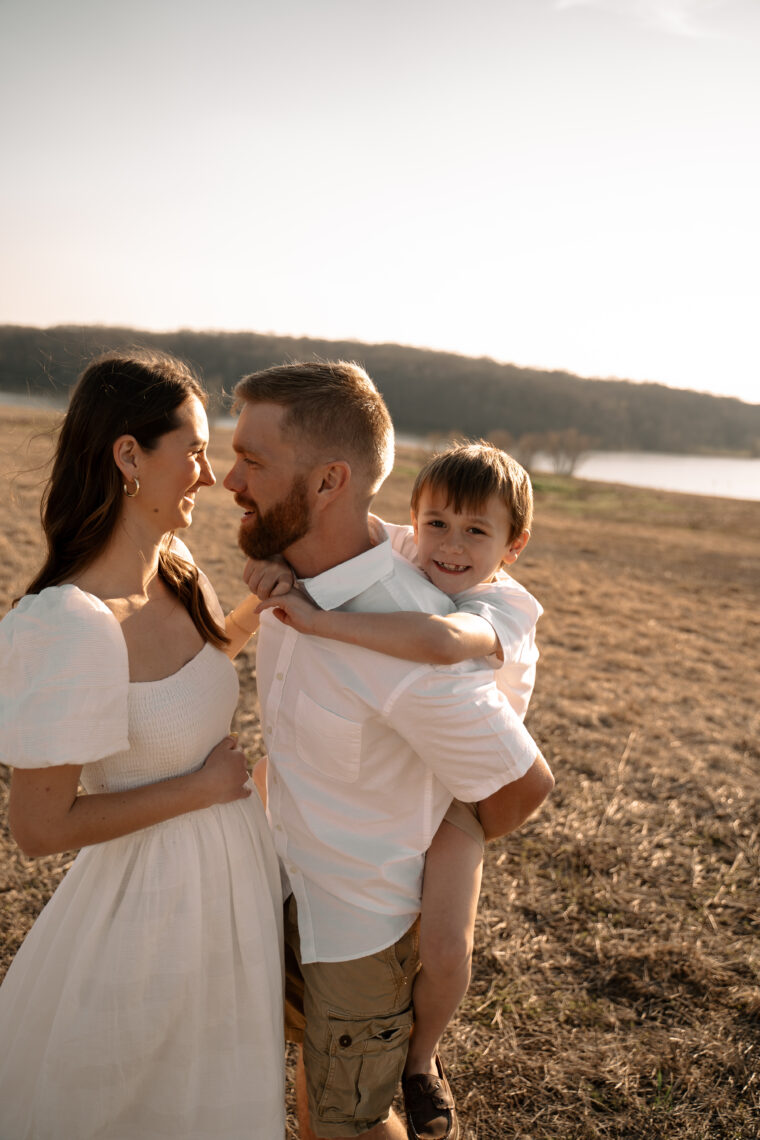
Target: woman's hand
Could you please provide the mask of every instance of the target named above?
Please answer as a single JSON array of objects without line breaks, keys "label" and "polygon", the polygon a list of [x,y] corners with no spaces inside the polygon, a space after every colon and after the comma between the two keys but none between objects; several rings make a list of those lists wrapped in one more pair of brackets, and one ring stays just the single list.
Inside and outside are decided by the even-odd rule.
[{"label": "woman's hand", "polygon": [[205,794],[208,800],[208,805],[226,803],[251,796],[252,786],[244,786],[250,781],[245,754],[237,747],[237,735],[229,735],[219,742],[207,757],[197,775],[198,779],[203,782]]},{"label": "woman's hand", "polygon": [[295,577],[291,568],[283,558],[277,556],[268,560],[260,560],[248,559],[243,572],[243,577],[252,593],[262,600],[287,593],[294,585]]}]

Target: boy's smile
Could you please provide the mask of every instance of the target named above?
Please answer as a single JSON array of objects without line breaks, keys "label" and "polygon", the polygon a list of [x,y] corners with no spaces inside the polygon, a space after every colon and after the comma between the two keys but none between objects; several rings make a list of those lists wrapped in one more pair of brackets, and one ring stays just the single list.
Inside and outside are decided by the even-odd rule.
[{"label": "boy's smile", "polygon": [[476,508],[469,508],[463,513],[456,512],[444,493],[425,487],[421,492],[417,517],[412,518],[417,546],[419,564],[436,587],[448,594],[456,594],[477,584],[491,581],[503,562],[513,562],[527,540],[520,536],[510,542],[511,520],[508,509],[502,497],[495,493]]}]

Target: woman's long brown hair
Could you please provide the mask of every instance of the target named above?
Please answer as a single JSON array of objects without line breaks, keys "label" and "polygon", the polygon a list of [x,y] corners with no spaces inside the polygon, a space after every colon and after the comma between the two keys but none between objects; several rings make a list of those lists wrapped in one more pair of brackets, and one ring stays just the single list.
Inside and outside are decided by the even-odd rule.
[{"label": "woman's long brown hair", "polygon": [[[143,349],[122,353],[111,353],[93,360],[76,383],[58,438],[51,475],[42,497],[41,517],[48,550],[44,564],[25,590],[30,595],[74,578],[96,559],[109,542],[123,506],[122,477],[113,459],[113,443],[123,434],[133,435],[143,450],[153,450],[162,436],[178,427],[177,409],[193,395],[206,407],[207,399],[204,389],[188,366],[166,354]],[[199,584],[197,568],[170,549],[170,540],[159,551],[159,574],[171,591],[181,600],[202,637],[220,648],[230,640],[211,615]]]}]

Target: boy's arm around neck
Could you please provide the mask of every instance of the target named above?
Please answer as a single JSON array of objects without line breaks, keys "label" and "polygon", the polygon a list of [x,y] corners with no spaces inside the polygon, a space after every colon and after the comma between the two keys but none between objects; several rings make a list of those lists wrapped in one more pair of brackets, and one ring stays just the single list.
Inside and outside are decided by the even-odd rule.
[{"label": "boy's arm around neck", "polygon": [[318,609],[300,595],[294,592],[279,598],[273,598],[258,608],[274,608],[279,619],[299,632],[333,639],[413,662],[436,665],[449,665],[501,652],[499,642],[492,626],[482,617],[465,613],[442,615],[405,611],[380,613],[328,611]]}]

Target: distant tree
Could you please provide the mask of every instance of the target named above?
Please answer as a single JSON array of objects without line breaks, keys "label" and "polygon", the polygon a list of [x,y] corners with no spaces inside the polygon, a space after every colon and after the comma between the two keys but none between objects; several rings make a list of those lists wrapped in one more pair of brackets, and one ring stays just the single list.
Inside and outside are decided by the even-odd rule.
[{"label": "distant tree", "polygon": [[[199,369],[211,393],[213,409],[228,406],[225,397],[242,376],[275,363],[297,360],[351,358],[363,364],[384,396],[398,432],[423,437],[434,431],[439,442],[457,438],[491,438],[508,423],[510,435],[522,445],[521,461],[530,468],[537,450],[526,442],[538,433],[570,431],[593,433],[595,447],[610,450],[643,450],[692,454],[756,453],[760,429],[760,405],[647,383],[608,379],[586,379],[564,372],[524,368],[483,357],[475,358],[396,345],[295,338],[267,334],[179,330],[164,333],[105,326],[58,326],[44,329],[0,324],[0,391],[40,394],[62,401],[84,365],[98,352],[135,344],[157,347],[180,356]],[[518,444],[510,442],[506,449],[517,452]]]},{"label": "distant tree", "polygon": [[583,434],[575,428],[569,428],[561,431],[554,431],[545,433],[543,445],[541,449],[550,457],[555,473],[563,475],[572,475],[581,457],[593,447],[594,441],[592,437]]},{"label": "distant tree", "polygon": [[487,435],[487,441],[497,448],[506,452],[512,452],[514,445],[514,438],[508,430],[501,428],[497,428],[490,431]]},{"label": "distant tree", "polygon": [[514,456],[528,472],[532,472],[535,462],[536,455],[546,450],[546,434],[535,432],[521,435],[514,445]]},{"label": "distant tree", "polygon": [[436,451],[443,450],[451,446],[464,441],[465,437],[461,430],[455,429],[450,429],[447,431],[431,431],[426,433],[424,438],[433,446]]}]

